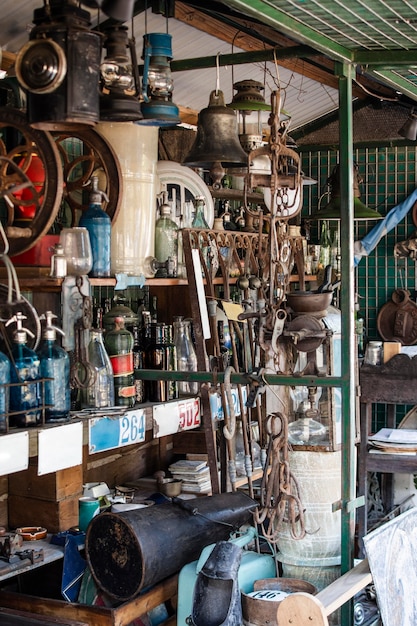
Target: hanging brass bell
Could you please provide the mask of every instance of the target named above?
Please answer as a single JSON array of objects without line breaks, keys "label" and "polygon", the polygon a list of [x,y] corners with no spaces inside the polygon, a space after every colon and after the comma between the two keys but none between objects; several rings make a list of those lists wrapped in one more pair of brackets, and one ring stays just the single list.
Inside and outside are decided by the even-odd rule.
[{"label": "hanging brass bell", "polygon": [[223,91],[211,91],[208,107],[200,111],[198,118],[197,132],[195,140],[188,155],[182,163],[186,166],[205,169],[209,171],[215,170],[218,176],[221,171],[228,168],[247,167],[248,158],[239,141],[237,120],[235,112],[225,105]]}]

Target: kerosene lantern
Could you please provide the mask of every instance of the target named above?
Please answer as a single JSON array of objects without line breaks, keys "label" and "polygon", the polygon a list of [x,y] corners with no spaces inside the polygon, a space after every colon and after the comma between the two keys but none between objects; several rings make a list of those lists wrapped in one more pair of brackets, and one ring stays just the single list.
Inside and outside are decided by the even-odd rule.
[{"label": "kerosene lantern", "polygon": [[101,75],[100,114],[100,121],[136,121],[141,119],[142,115],[139,100],[139,74],[137,68],[135,49],[133,41],[128,39],[127,27],[123,25],[115,25],[107,30],[104,45],[107,53],[100,67]]},{"label": "kerosene lantern", "polygon": [[172,101],[173,84],[170,63],[173,57],[171,44],[172,36],[168,33],[150,33],[143,36],[143,55],[144,63],[142,83],[142,89],[143,101],[141,105],[143,116],[140,125],[173,126],[180,123],[179,111],[177,106]]}]

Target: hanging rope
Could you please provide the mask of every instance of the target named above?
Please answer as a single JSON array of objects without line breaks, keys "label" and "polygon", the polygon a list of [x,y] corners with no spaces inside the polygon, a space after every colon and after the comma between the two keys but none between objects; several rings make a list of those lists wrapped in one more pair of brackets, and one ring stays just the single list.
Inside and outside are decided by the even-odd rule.
[{"label": "hanging rope", "polygon": [[283,523],[289,524],[291,537],[296,540],[301,540],[306,536],[304,511],[299,494],[298,482],[291,472],[288,457],[288,420],[283,414],[276,412],[269,417],[269,440],[266,464],[261,486],[261,505],[255,514],[255,522],[261,526],[264,536],[272,543],[276,543],[278,534]]}]

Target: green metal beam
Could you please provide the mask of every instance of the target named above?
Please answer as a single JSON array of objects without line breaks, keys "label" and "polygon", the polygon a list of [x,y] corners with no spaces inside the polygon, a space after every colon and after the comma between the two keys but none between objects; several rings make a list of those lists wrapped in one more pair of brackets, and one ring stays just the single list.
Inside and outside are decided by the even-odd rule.
[{"label": "green metal beam", "polygon": [[247,64],[266,61],[270,61],[294,58],[298,59],[303,58],[317,56],[317,51],[307,46],[301,45],[299,46],[293,46],[286,48],[271,48],[259,51],[217,55],[182,60],[172,61],[170,65],[173,72],[215,67],[218,65],[223,66],[230,65]]},{"label": "green metal beam", "polygon": [[417,84],[415,84],[401,76],[392,72],[384,70],[374,70],[370,72],[377,78],[377,79],[393,88],[414,100],[417,100]]},{"label": "green metal beam", "polygon": [[405,50],[367,50],[360,49],[353,51],[353,62],[365,66],[370,69],[379,68],[391,69],[398,68],[417,68],[417,49]]},{"label": "green metal beam", "polygon": [[[341,239],[341,278],[343,287],[341,291],[342,335],[341,391],[342,395],[342,468],[341,491],[342,495],[341,528],[342,533],[341,550],[341,573],[344,574],[352,568],[354,552],[355,510],[350,504],[356,499],[356,464],[355,431],[356,393],[355,360],[354,295],[353,245],[354,237],[353,217],[354,213],[353,182],[353,126],[352,93],[353,65],[336,63],[335,71],[339,77],[339,106],[340,112],[339,135],[339,144],[341,215],[340,225]],[[342,626],[347,626],[353,623],[352,603],[348,602],[341,608]]]},{"label": "green metal beam", "polygon": [[271,3],[264,0],[228,0],[227,5],[241,12],[248,17],[252,17],[297,41],[312,46],[318,51],[326,55],[332,59],[344,62],[352,62],[353,56],[352,51],[306,25],[291,17],[283,11],[273,6]]}]

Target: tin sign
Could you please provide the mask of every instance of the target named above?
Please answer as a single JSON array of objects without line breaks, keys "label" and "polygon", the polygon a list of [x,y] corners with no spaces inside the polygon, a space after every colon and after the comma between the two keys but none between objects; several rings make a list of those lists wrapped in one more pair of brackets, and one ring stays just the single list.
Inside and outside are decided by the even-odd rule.
[{"label": "tin sign", "polygon": [[145,441],[146,423],[145,411],[142,409],[133,409],[120,416],[89,418],[89,453],[92,454],[126,446],[139,443]]},{"label": "tin sign", "polygon": [[158,404],[153,407],[153,436],[156,438],[173,434],[198,427],[201,423],[200,398],[187,398],[187,399],[166,403]]}]

